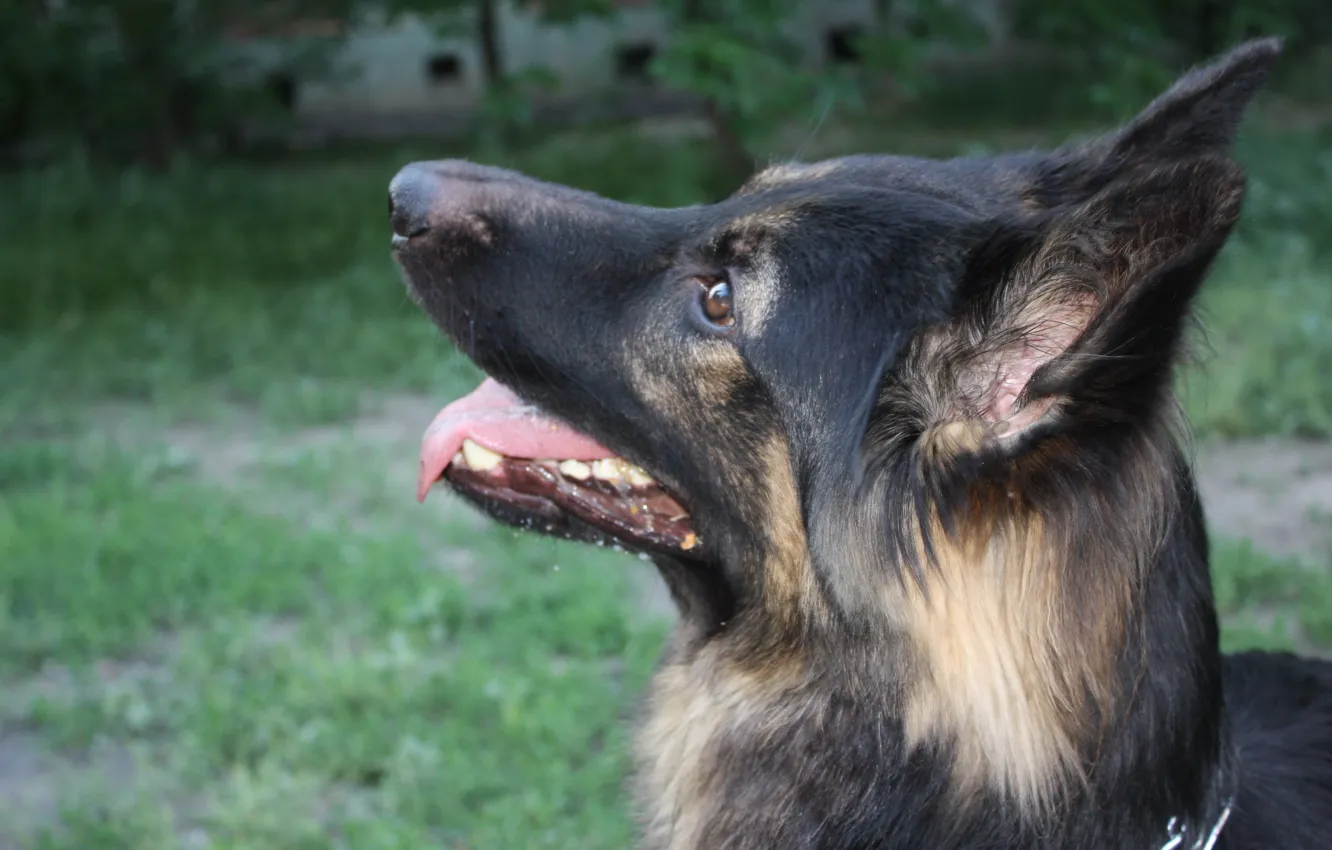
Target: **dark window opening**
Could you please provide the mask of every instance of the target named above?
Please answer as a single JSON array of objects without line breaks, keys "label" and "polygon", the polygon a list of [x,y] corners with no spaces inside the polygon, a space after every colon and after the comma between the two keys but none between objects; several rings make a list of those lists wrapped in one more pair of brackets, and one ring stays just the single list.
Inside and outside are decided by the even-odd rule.
[{"label": "dark window opening", "polygon": [[462,63],[458,54],[446,53],[431,55],[427,60],[427,75],[430,82],[434,84],[444,84],[460,81],[462,74]]},{"label": "dark window opening", "polygon": [[294,110],[296,104],[298,91],[296,80],[291,74],[283,72],[276,72],[268,75],[265,85],[267,90],[274,100],[283,110],[290,112]]},{"label": "dark window opening", "polygon": [[656,55],[656,46],[650,43],[639,43],[619,46],[615,51],[616,75],[619,80],[642,82],[651,82],[651,64]]},{"label": "dark window opening", "polygon": [[860,64],[862,57],[862,52],[860,48],[861,29],[855,25],[830,29],[825,34],[825,52],[828,61],[833,64]]}]

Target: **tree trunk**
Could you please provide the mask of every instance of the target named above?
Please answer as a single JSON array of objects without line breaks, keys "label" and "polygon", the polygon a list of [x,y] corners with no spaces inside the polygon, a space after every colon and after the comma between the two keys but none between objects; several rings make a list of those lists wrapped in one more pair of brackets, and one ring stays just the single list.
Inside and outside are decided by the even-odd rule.
[{"label": "tree trunk", "polygon": [[1195,60],[1203,60],[1219,52],[1228,45],[1224,44],[1229,35],[1228,24],[1234,11],[1232,0],[1198,0],[1195,13],[1193,50]]},{"label": "tree trunk", "polygon": [[[716,144],[715,159],[723,193],[729,194],[739,187],[753,174],[755,158],[744,143],[736,128],[734,118],[716,99],[708,97],[705,101],[705,112]],[[714,22],[709,14],[712,7],[710,0],[685,0],[682,11],[682,21],[685,25]]]},{"label": "tree trunk", "polygon": [[487,88],[496,88],[504,85],[507,81],[499,39],[499,30],[496,4],[497,0],[478,0],[477,32],[480,45],[482,62]]},{"label": "tree trunk", "polygon": [[735,129],[733,120],[714,100],[709,98],[705,105],[707,116],[717,147],[716,151],[717,163],[724,193],[729,194],[737,189],[755,172],[755,159],[746,146]]}]

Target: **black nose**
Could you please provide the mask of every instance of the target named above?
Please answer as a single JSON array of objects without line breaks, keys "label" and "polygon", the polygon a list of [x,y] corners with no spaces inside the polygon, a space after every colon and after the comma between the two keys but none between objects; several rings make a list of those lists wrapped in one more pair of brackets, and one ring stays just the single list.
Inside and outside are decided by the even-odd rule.
[{"label": "black nose", "polygon": [[389,188],[389,215],[393,233],[400,237],[409,239],[425,233],[430,229],[429,219],[432,208],[435,204],[440,187],[440,179],[433,172],[415,165],[409,165],[401,170],[393,179]]}]

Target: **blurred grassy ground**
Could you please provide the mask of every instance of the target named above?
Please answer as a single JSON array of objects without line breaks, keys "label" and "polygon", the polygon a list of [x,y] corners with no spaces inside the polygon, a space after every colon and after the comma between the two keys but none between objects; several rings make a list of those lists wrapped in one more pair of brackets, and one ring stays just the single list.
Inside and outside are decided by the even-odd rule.
[{"label": "blurred grassy ground", "polygon": [[[183,167],[170,175],[106,177],[74,166],[10,179],[0,197],[0,262],[7,292],[0,339],[0,848],[26,835],[47,850],[156,848],[615,848],[627,845],[625,720],[657,654],[666,625],[643,611],[632,558],[499,530],[440,498],[421,510],[409,500],[416,438],[434,408],[478,379],[406,299],[386,251],[385,186],[397,167],[411,158],[460,152],[402,148],[259,163]],[[1245,219],[1204,297],[1213,357],[1185,382],[1189,411],[1203,437],[1332,435],[1332,131],[1268,123],[1250,128],[1240,152],[1254,179]],[[707,200],[711,191],[701,143],[604,130],[566,134],[485,159],[636,202],[677,205]],[[1215,564],[1228,645],[1332,644],[1332,578],[1222,539]],[[940,155],[1062,140],[1068,132],[961,131],[906,127],[890,133],[830,129],[805,156],[873,148]]]}]

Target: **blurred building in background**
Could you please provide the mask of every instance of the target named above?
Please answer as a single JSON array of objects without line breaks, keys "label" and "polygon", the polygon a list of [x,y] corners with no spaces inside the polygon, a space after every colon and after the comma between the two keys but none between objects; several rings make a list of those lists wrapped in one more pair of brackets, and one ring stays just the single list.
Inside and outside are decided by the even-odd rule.
[{"label": "blurred building in background", "polygon": [[[462,127],[487,90],[488,75],[474,12],[452,20],[411,15],[387,19],[372,16],[353,25],[331,20],[305,21],[276,34],[239,25],[232,29],[231,40],[269,58],[278,67],[284,39],[338,35],[344,38],[332,60],[332,69],[305,78],[290,70],[276,71],[269,81],[302,130],[319,136],[439,133]],[[543,21],[538,0],[497,0],[494,4],[495,51],[504,74],[516,80],[540,74],[547,83],[533,100],[545,113],[590,112],[620,117],[687,110],[691,99],[682,93],[662,90],[652,84],[650,65],[671,37],[670,19],[650,0],[614,0],[615,13],[608,17],[585,17],[566,24]],[[794,2],[785,29],[811,65],[855,61],[855,37],[876,21],[876,0],[802,0]]]}]

